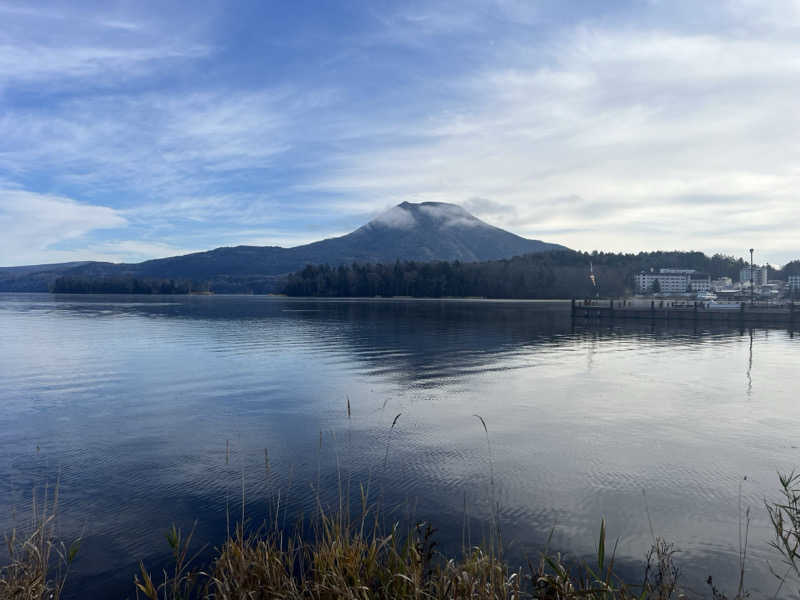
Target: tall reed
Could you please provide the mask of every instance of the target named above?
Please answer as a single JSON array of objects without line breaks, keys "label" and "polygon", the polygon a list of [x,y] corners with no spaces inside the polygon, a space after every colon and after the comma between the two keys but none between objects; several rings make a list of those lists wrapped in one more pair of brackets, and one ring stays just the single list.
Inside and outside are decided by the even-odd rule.
[{"label": "tall reed", "polygon": [[0,567],[0,600],[60,600],[71,566],[80,548],[80,537],[67,546],[63,541],[58,541],[56,533],[56,517],[58,506],[58,484],[51,493],[49,487],[45,485],[40,499],[34,488],[31,505],[31,523],[26,527],[13,529],[5,538],[8,560],[5,566]]}]

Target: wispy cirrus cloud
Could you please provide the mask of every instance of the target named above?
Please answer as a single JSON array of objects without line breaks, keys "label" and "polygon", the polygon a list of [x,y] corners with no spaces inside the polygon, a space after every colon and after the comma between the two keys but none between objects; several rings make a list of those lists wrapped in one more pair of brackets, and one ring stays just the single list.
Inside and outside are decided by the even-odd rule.
[{"label": "wispy cirrus cloud", "polygon": [[[121,48],[98,46],[75,46],[67,48],[41,44],[31,44],[24,46],[11,43],[0,43],[0,85],[19,84],[29,84],[46,79],[52,83],[66,79],[107,77],[117,75],[122,71],[129,77],[154,66],[150,63],[179,59],[197,58],[207,54],[207,49],[202,47],[192,47],[188,48],[165,46]],[[103,85],[109,83],[101,80],[96,83]]]},{"label": "wispy cirrus cloud", "polygon": [[182,97],[148,94],[131,97],[124,95],[106,95],[89,99],[71,99],[42,111],[28,109],[10,112],[0,119],[0,130],[7,151],[0,152],[0,166],[11,172],[24,173],[33,165],[38,169],[53,169],[65,181],[82,185],[122,187],[145,198],[157,194],[183,194],[200,191],[208,186],[234,176],[236,171],[268,168],[272,157],[290,148],[292,141],[286,134],[292,108],[287,94],[269,91],[231,96],[223,92],[197,93]]},{"label": "wispy cirrus cloud", "polygon": [[88,84],[93,89],[107,89],[114,86],[127,85],[139,78],[207,56],[211,51],[209,45],[182,38],[181,31],[165,36],[161,28],[138,18],[120,18],[113,13],[100,10],[83,11],[77,6],[18,5],[2,3],[0,7],[5,26],[0,33],[0,92],[13,93],[21,91],[49,94],[69,90],[73,92]]}]

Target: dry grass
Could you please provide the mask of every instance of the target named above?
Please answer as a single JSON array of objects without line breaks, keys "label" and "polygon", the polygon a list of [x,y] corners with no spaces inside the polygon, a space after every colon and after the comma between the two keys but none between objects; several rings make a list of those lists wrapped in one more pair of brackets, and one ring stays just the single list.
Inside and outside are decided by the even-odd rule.
[{"label": "dry grass", "polygon": [[546,553],[523,567],[512,568],[495,552],[475,547],[467,549],[460,558],[449,558],[437,552],[433,528],[424,522],[402,533],[397,523],[386,531],[374,511],[365,508],[360,519],[351,522],[343,513],[321,516],[307,541],[300,533],[286,537],[276,532],[246,535],[240,525],[217,551],[212,563],[205,569],[191,569],[188,560],[191,535],[184,538],[174,528],[168,538],[172,547],[175,566],[170,572],[163,571],[157,584],[143,564],[135,580],[137,597],[152,600],[174,600],[194,598],[226,600],[281,598],[290,600],[377,599],[444,599],[507,600],[528,598],[605,600],[651,598],[667,600],[678,596],[677,570],[672,563],[672,550],[660,540],[648,557],[643,582],[636,586],[625,585],[614,573],[614,555],[606,555],[606,531],[602,523],[597,551],[597,564],[570,568],[560,555]]},{"label": "dry grass", "polygon": [[[153,600],[252,600],[280,598],[290,600],[376,599],[453,600],[512,600],[532,598],[547,600],[670,600],[682,597],[671,546],[657,538],[643,566],[643,578],[637,583],[625,582],[615,573],[615,546],[608,547],[605,523],[601,523],[593,564],[580,564],[546,550],[523,566],[513,566],[504,561],[498,539],[465,550],[456,558],[439,553],[435,539],[436,529],[424,522],[403,531],[397,523],[387,526],[366,500],[368,494],[362,489],[360,518],[351,521],[345,508],[326,515],[323,510],[309,527],[299,527],[294,535],[283,535],[274,518],[259,531],[248,535],[241,523],[214,553],[211,561],[203,565],[195,564],[205,548],[194,549],[194,528],[186,534],[174,526],[165,535],[172,552],[170,567],[153,576],[143,564],[134,579],[135,598]],[[26,536],[16,530],[7,537],[10,560],[0,571],[0,600],[29,600],[58,599],[62,596],[70,566],[78,550],[77,542],[68,547],[56,539],[55,522],[57,495],[49,500],[46,493],[42,502],[34,503],[33,520]]]},{"label": "dry grass", "polygon": [[[326,513],[318,501],[318,515],[308,524],[300,523],[293,535],[287,535],[278,518],[279,504],[259,531],[248,534],[242,520],[206,564],[197,564],[206,547],[194,543],[194,528],[186,534],[174,526],[165,535],[172,552],[170,567],[153,575],[143,563],[133,579],[135,597],[140,600],[252,600],[280,598],[290,600],[376,599],[453,600],[519,600],[531,598],[546,600],[671,600],[683,597],[672,546],[656,537],[642,567],[643,577],[637,582],[625,581],[615,572],[615,545],[608,547],[605,522],[601,523],[595,555],[590,564],[569,560],[546,549],[519,567],[504,560],[498,528],[490,527],[490,539],[478,546],[463,548],[458,557],[439,553],[435,539],[436,530],[426,522],[404,529],[397,523],[387,523],[368,502],[369,492],[361,487],[359,518],[352,519],[348,499],[341,499],[333,512]],[[0,600],[40,600],[61,598],[70,568],[79,546],[77,541],[68,546],[57,540],[55,523],[58,500],[57,491],[50,499],[46,489],[39,503],[34,495],[31,525],[25,530],[14,530],[7,538],[9,561],[0,571]],[[776,548],[782,551],[786,564],[796,569],[799,494],[796,484],[800,477],[781,478],[787,502],[769,506],[776,530]],[[746,598],[740,581],[736,599]],[[712,585],[711,597],[724,598]]]},{"label": "dry grass", "polygon": [[46,486],[40,500],[37,499],[35,490],[32,502],[32,517],[30,525],[24,529],[14,529],[5,538],[8,555],[8,564],[0,568],[0,600],[58,600],[62,595],[70,567],[79,549],[80,540],[76,540],[68,546],[57,540],[55,525],[58,502],[58,487],[56,486],[51,497]]}]

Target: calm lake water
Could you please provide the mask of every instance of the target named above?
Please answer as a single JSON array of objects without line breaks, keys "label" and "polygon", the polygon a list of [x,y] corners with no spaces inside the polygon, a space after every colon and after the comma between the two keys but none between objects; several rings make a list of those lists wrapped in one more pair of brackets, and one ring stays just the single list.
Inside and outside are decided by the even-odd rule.
[{"label": "calm lake water", "polygon": [[[655,533],[676,544],[686,586],[706,594],[706,576],[735,593],[740,515],[752,509],[746,581],[754,596],[772,595],[776,586],[767,568],[770,532],[763,503],[777,494],[777,471],[800,467],[800,412],[797,405],[797,368],[800,363],[800,338],[784,330],[713,329],[629,323],[595,326],[572,322],[567,304],[475,301],[326,301],[241,297],[146,297],[10,295],[0,295],[0,522],[6,530],[29,509],[33,489],[60,481],[59,531],[67,538],[82,534],[84,541],[70,582],[74,597],[133,597],[132,578],[139,560],[158,570],[168,550],[163,535],[172,522],[188,528],[197,520],[196,538],[214,546],[226,532],[226,506],[239,515],[243,477],[247,518],[259,523],[280,492],[282,521],[313,513],[318,482],[324,503],[337,498],[338,481],[369,481],[373,493],[397,519],[430,519],[438,527],[442,546],[458,550],[465,535],[479,542],[495,497],[510,557],[539,549],[553,529],[552,547],[581,557],[592,553],[603,516],[622,564],[638,565],[651,542],[648,512]],[[490,447],[477,415],[483,416],[489,431]]]}]

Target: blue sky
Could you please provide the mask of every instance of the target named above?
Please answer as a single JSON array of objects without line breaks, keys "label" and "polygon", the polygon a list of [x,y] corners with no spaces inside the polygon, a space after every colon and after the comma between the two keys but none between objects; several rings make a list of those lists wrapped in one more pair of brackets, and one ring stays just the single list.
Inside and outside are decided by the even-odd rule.
[{"label": "blue sky", "polygon": [[469,2],[131,2],[0,2],[0,266],[87,259],[134,261],[235,244],[294,245],[348,232],[399,201],[457,202],[486,221],[524,235],[587,250],[694,249],[740,255],[755,245],[761,259],[779,264],[800,255],[800,109],[800,4],[797,0]]}]

